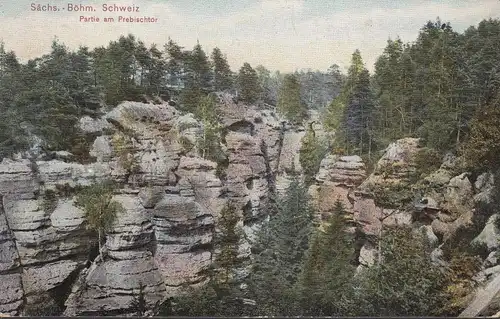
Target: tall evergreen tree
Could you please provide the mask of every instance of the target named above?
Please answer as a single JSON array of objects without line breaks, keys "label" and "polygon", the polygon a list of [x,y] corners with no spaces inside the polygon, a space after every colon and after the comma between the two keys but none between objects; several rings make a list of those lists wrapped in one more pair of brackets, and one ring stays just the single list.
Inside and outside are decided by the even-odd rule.
[{"label": "tall evergreen tree", "polygon": [[299,159],[305,178],[305,183],[308,185],[314,181],[314,178],[320,167],[321,160],[322,160],[326,152],[326,147],[320,142],[316,136],[311,123],[304,136],[301,141],[301,148],[299,152]]},{"label": "tall evergreen tree", "polygon": [[260,95],[260,91],[259,80],[256,72],[249,63],[244,63],[244,65],[240,68],[238,76],[238,84],[239,98],[243,101],[247,103],[253,103],[257,101]]},{"label": "tall evergreen tree", "polygon": [[252,298],[256,300],[259,315],[295,315],[296,307],[294,287],[299,277],[301,271],[302,261],[309,244],[309,240],[312,230],[312,209],[309,203],[308,189],[295,177],[294,177],[284,196],[277,199],[276,214],[271,217],[269,222],[263,226],[256,247],[259,251],[255,257],[254,269],[251,274],[249,285],[249,292]]},{"label": "tall evergreen tree", "polygon": [[317,316],[344,316],[348,314],[351,306],[350,299],[352,295],[352,280],[355,273],[355,267],[352,262],[355,255],[354,248],[353,235],[347,232],[346,212],[341,201],[337,200],[332,214],[329,218],[324,231],[318,230],[310,248],[297,286],[299,292],[302,311],[302,315]]},{"label": "tall evergreen tree", "polygon": [[300,84],[296,76],[292,74],[284,76],[284,80],[279,92],[277,107],[278,111],[283,115],[289,120],[295,123],[300,123],[307,115],[307,110],[306,105],[302,103],[300,96]]},{"label": "tall evergreen tree", "polygon": [[197,43],[191,52],[188,61],[188,77],[187,84],[189,89],[193,88],[195,89],[199,89],[205,92],[211,91],[212,85],[212,72],[208,58],[206,54],[199,43]]},{"label": "tall evergreen tree", "polygon": [[374,108],[375,106],[370,85],[370,79],[368,71],[366,69],[361,72],[355,85],[349,97],[347,106],[344,112],[344,116],[341,129],[347,141],[349,148],[357,150],[358,154],[370,153],[372,148],[373,134],[373,124]]},{"label": "tall evergreen tree", "polygon": [[167,70],[167,64],[163,56],[163,54],[154,43],[149,49],[150,60],[150,64],[148,66],[148,71],[146,76],[147,86],[147,93],[152,94],[159,95],[164,92],[165,84],[165,77]]},{"label": "tall evergreen tree", "polygon": [[165,46],[165,51],[167,59],[166,70],[167,68],[168,79],[167,84],[172,87],[183,87],[185,80],[184,74],[188,57],[188,53],[182,50],[184,49],[177,44],[177,43],[170,39]]},{"label": "tall evergreen tree", "polygon": [[351,58],[351,64],[348,70],[348,74],[346,78],[343,86],[339,94],[330,104],[327,109],[326,117],[325,121],[326,127],[332,130],[337,130],[340,126],[344,112],[346,106],[351,93],[355,86],[358,80],[359,75],[360,75],[364,68],[364,66],[360,51],[356,49]]},{"label": "tall evergreen tree", "polygon": [[213,67],[214,81],[214,91],[222,91],[227,90],[231,88],[233,83],[233,75],[231,71],[226,57],[222,53],[220,49],[216,47],[213,49],[211,57]]}]

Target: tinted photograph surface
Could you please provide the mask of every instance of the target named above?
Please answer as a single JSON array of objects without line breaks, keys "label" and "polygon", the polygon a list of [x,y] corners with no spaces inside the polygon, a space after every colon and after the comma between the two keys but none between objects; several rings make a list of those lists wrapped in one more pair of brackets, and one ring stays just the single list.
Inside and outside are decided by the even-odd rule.
[{"label": "tinted photograph surface", "polygon": [[499,0],[383,0],[144,0],[14,1],[0,0],[0,295],[0,316],[231,317],[500,317],[500,6]]}]

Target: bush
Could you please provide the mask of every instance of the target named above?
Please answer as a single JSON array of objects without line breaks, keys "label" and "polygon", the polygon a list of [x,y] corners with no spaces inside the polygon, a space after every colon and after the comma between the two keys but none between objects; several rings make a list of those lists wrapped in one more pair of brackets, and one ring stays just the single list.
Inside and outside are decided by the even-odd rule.
[{"label": "bush", "polygon": [[77,194],[76,205],[82,207],[85,213],[85,217],[88,224],[88,228],[97,232],[98,233],[99,251],[101,252],[102,237],[105,232],[110,229],[118,213],[124,211],[123,206],[119,203],[112,200],[114,188],[114,184],[108,180],[85,188]]},{"label": "bush", "polygon": [[372,193],[374,198],[375,204],[380,207],[387,208],[396,209],[400,209],[404,208],[410,204],[414,200],[415,195],[409,184],[400,182],[401,183],[388,185],[385,187],[376,187],[372,189]]},{"label": "bush", "polygon": [[436,150],[428,148],[423,148],[418,150],[413,159],[416,169],[417,177],[422,177],[423,175],[427,175],[436,170],[440,167],[442,160],[442,156]]},{"label": "bush", "polygon": [[395,227],[385,229],[380,239],[381,261],[358,275],[355,280],[354,297],[352,301],[353,308],[350,315],[361,316],[427,316],[435,314],[442,308],[445,301],[444,291],[446,284],[440,269],[431,262],[430,255],[430,246],[423,235],[415,232],[409,227]]},{"label": "bush", "polygon": [[449,261],[449,265],[446,270],[445,277],[447,284],[444,291],[446,300],[447,300],[443,307],[437,311],[439,315],[453,317],[458,315],[467,305],[468,297],[474,290],[475,286],[475,281],[471,279],[481,269],[481,260],[478,256],[474,257],[467,254],[460,254],[455,256]]}]

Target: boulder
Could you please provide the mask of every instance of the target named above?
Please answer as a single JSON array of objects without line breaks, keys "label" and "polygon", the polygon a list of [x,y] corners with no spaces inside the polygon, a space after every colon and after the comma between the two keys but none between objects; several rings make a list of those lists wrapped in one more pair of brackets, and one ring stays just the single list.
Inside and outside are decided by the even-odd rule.
[{"label": "boulder", "polygon": [[500,247],[500,232],[496,226],[496,222],[498,218],[497,214],[490,216],[485,226],[481,232],[472,242],[473,244],[477,244],[486,246],[489,252],[493,251]]}]

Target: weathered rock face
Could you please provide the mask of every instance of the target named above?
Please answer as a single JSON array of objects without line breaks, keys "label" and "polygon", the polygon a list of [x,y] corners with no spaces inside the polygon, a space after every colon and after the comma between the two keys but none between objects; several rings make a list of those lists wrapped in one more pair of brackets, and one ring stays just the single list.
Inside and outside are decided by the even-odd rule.
[{"label": "weathered rock face", "polygon": [[[198,157],[196,145],[202,126],[191,114],[181,114],[167,104],[156,105],[131,102],[124,102],[100,119],[81,118],[80,129],[95,137],[90,153],[95,159],[95,163],[83,164],[71,162],[72,154],[60,154],[51,160],[4,160],[0,165],[0,191],[2,207],[0,214],[0,292],[0,313],[21,314],[60,313],[71,315],[134,314],[133,304],[142,289],[149,310],[156,309],[163,300],[176,294],[183,285],[199,285],[206,280],[204,272],[213,260],[213,241],[221,211],[229,202],[235,207],[247,238],[252,238],[264,218],[270,192],[274,191],[277,176],[299,159],[293,149],[294,159],[282,152],[287,141],[300,141],[298,135],[271,111],[236,104],[221,95],[225,133],[223,148],[228,156],[228,163],[224,166]],[[87,230],[84,213],[75,203],[74,196],[78,189],[104,180],[112,180],[120,184],[113,198],[125,208],[117,217],[111,230],[107,232],[102,256],[97,253],[97,235]],[[251,243],[242,239],[239,258],[249,258]]]},{"label": "weathered rock face", "polygon": [[348,211],[353,212],[353,202],[349,198],[349,192],[359,186],[366,176],[365,166],[362,160],[359,156],[343,156],[329,155],[322,160],[319,171],[317,175],[315,184],[310,187],[310,193],[313,199],[313,204],[317,212],[324,218],[332,212],[336,201],[340,200]]},{"label": "weathered rock face", "polygon": [[365,189],[370,189],[387,185],[399,184],[407,180],[415,171],[413,160],[413,158],[419,149],[419,140],[415,138],[405,138],[390,144],[386,149],[383,155],[377,163],[372,174],[361,184],[360,188]]}]

